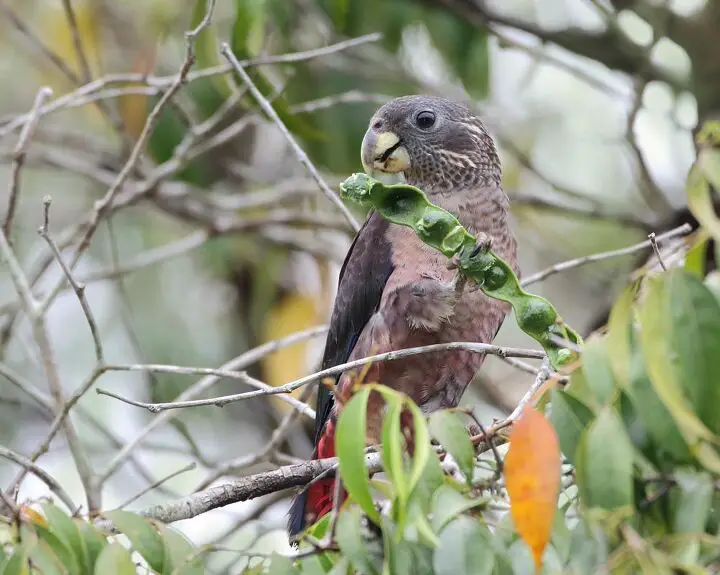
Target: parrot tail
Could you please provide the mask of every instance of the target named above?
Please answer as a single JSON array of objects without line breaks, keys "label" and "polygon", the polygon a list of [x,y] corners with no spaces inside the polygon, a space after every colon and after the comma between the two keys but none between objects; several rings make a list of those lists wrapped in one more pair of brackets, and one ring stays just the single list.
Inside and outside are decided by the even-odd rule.
[{"label": "parrot tail", "polygon": [[[299,535],[307,526],[316,522],[332,510],[335,487],[335,477],[317,479],[305,490],[296,496],[292,504],[289,515],[288,530],[291,541]],[[335,422],[333,418],[329,418],[317,442],[312,459],[316,460],[335,457]],[[347,497],[347,493],[342,489],[341,494],[342,501]]]}]

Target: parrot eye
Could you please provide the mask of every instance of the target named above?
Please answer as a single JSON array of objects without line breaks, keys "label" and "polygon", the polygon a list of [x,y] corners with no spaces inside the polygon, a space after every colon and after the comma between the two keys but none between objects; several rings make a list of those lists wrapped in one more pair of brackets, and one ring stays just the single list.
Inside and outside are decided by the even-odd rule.
[{"label": "parrot eye", "polygon": [[415,121],[416,125],[421,129],[425,130],[430,128],[434,125],[436,118],[435,114],[430,111],[422,111],[417,114]]}]

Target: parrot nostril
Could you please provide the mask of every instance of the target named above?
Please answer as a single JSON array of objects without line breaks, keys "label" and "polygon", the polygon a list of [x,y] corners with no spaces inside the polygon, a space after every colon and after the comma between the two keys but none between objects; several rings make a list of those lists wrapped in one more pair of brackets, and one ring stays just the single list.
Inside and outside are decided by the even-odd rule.
[{"label": "parrot nostril", "polygon": [[372,124],[372,128],[375,130],[378,130],[383,127],[381,126],[383,125],[382,120],[377,120]]}]

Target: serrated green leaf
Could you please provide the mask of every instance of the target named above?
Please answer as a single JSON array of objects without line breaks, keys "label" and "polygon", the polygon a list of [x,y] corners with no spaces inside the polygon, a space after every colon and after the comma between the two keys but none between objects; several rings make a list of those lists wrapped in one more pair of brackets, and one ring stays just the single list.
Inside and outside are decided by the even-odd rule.
[{"label": "serrated green leaf", "polygon": [[460,516],[445,527],[440,534],[440,543],[433,554],[433,564],[436,575],[489,575],[493,572],[494,560],[494,552],[490,540],[491,536],[487,527],[466,516]]},{"label": "serrated green leaf", "polygon": [[124,547],[117,543],[112,543],[105,547],[99,556],[95,566],[94,575],[136,575],[136,569],[129,552]]},{"label": "serrated green leaf", "polygon": [[676,270],[668,276],[667,289],[671,314],[671,348],[676,359],[678,372],[682,374],[680,381],[684,394],[689,400],[700,420],[716,435],[720,433],[720,386],[718,382],[720,367],[720,304],[699,278],[682,270]]},{"label": "serrated green leaf", "polygon": [[440,532],[448,523],[456,518],[462,513],[466,511],[486,504],[488,500],[481,498],[468,499],[455,489],[448,485],[443,485],[434,493],[432,501],[432,515],[431,524],[434,531]]},{"label": "serrated green leaf", "polygon": [[475,454],[468,431],[461,421],[458,414],[445,410],[441,410],[432,414],[429,419],[429,432],[452,456],[465,476],[468,482],[472,482],[473,476]]},{"label": "serrated green leaf", "polygon": [[556,430],[562,452],[571,463],[575,463],[578,442],[583,432],[594,417],[593,412],[582,402],[563,390],[555,388],[551,390],[551,407],[550,420]]},{"label": "serrated green leaf", "polygon": [[340,513],[337,526],[336,537],[337,542],[344,556],[348,558],[354,567],[361,575],[375,575],[380,573],[382,569],[382,554],[376,549],[372,553],[362,535],[362,519],[360,509],[356,507],[351,507]]},{"label": "serrated green leaf", "polygon": [[611,407],[605,407],[582,436],[576,457],[578,487],[580,491],[582,503],[588,508],[596,507],[608,510],[630,507],[634,504],[633,479],[633,449],[626,431],[619,417]]},{"label": "serrated green leaf", "polygon": [[379,522],[379,514],[374,505],[370,490],[370,484],[365,463],[366,424],[367,406],[370,391],[367,387],[363,387],[353,395],[349,402],[345,405],[338,419],[336,434],[336,451],[338,455],[340,472],[344,486],[348,493],[374,522]]},{"label": "serrated green leaf", "polygon": [[[73,567],[75,571],[71,569],[71,573],[84,573],[86,568],[90,568],[87,564],[86,551],[80,532],[78,524],[74,521],[63,511],[58,507],[50,503],[45,503],[41,507],[48,521],[48,530],[65,545],[71,554],[71,558],[66,558],[63,562],[68,568]],[[48,539],[48,544],[55,549]],[[70,561],[69,564],[64,561]]]},{"label": "serrated green leaf", "polygon": [[147,562],[153,570],[162,574],[166,555],[162,537],[152,526],[148,520],[131,512],[117,510],[103,513],[114,525],[120,531],[129,539],[134,550],[138,552]]}]

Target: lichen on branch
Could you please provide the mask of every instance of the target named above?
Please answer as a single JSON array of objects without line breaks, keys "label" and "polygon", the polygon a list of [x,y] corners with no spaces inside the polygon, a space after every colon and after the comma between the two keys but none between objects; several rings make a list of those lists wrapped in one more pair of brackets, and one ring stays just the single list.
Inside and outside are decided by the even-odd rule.
[{"label": "lichen on branch", "polygon": [[341,196],[345,199],[371,207],[390,222],[411,228],[423,242],[456,261],[459,269],[488,296],[511,304],[519,327],[543,347],[553,368],[557,369],[575,360],[577,352],[557,342],[567,341],[573,344],[580,344],[581,337],[564,322],[556,310],[546,299],[523,290],[516,275],[507,263],[490,249],[490,242],[480,241],[463,227],[455,216],[430,202],[425,193],[416,187],[405,184],[387,185],[363,173],[355,173],[340,184]]}]

